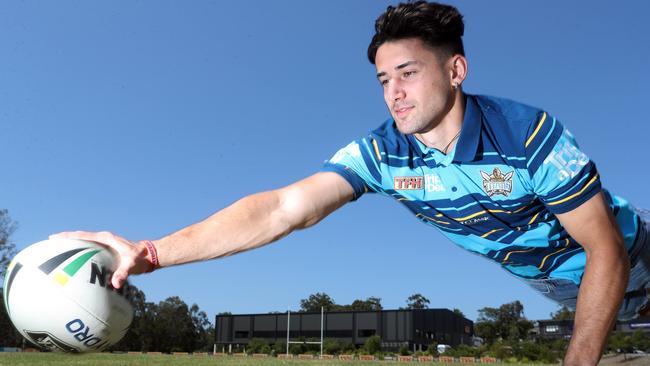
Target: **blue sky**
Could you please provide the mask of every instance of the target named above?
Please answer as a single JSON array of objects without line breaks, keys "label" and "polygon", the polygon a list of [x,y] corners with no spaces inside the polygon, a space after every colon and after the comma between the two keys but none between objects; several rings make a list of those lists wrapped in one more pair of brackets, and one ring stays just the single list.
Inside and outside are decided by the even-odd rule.
[{"label": "blue sky", "polygon": [[[324,160],[389,117],[374,72],[365,55],[375,19],[389,3],[382,1],[336,1],[321,2],[269,1],[231,2],[222,1],[4,2],[0,6],[0,141],[3,146],[0,203],[20,225],[13,238],[19,249],[61,230],[110,230],[131,239],[158,238],[204,218],[247,194],[283,186],[317,171]],[[546,318],[557,307],[491,262],[460,250],[432,228],[420,223],[397,203],[383,197],[368,195],[333,214],[315,227],[295,234],[267,247],[225,259],[176,267],[131,279],[154,302],[176,294],[188,303],[196,303],[212,317],[218,312],[249,313],[297,309],[300,300],[315,292],[327,292],[337,303],[350,303],[356,298],[380,297],[385,308],[403,307],[408,296],[419,291],[431,300],[431,307],[459,308],[473,320],[480,308],[521,300],[530,319]],[[650,134],[646,109],[650,94],[648,2],[587,2],[453,1],[466,18],[465,46],[471,70],[463,88],[466,92],[502,96],[544,108],[564,122],[598,166],[605,187],[641,207],[650,207],[650,198],[645,190],[650,174],[645,158]]]}]

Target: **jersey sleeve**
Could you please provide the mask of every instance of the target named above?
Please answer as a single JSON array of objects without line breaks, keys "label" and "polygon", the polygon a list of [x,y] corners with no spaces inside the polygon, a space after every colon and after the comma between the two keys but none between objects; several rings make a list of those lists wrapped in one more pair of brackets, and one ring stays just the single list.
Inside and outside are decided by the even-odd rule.
[{"label": "jersey sleeve", "polygon": [[576,208],[599,192],[601,188],[600,178],[595,165],[579,147],[574,137],[559,121],[542,111],[536,123],[532,125],[525,144],[528,170],[531,177],[533,190],[551,213],[558,214],[568,212]]},{"label": "jersey sleeve", "polygon": [[338,151],[333,157],[326,161],[321,169],[324,172],[334,172],[340,175],[351,185],[354,190],[354,201],[367,192],[378,192],[381,188],[381,180],[380,167],[375,156],[376,150],[372,147],[377,145],[371,138],[363,138],[358,140],[354,141]]}]

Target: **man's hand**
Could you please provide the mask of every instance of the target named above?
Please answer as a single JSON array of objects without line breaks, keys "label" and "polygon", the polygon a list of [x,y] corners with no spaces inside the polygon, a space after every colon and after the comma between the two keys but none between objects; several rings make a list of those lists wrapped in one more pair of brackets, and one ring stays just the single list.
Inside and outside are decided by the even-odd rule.
[{"label": "man's hand", "polygon": [[79,231],[73,232],[65,232],[52,235],[49,238],[55,238],[78,239],[95,242],[99,244],[107,246],[117,253],[118,265],[112,276],[111,283],[114,288],[118,289],[122,287],[130,274],[139,274],[152,271],[153,267],[149,254],[144,244],[140,242],[133,242],[108,232],[96,232],[98,233]]}]

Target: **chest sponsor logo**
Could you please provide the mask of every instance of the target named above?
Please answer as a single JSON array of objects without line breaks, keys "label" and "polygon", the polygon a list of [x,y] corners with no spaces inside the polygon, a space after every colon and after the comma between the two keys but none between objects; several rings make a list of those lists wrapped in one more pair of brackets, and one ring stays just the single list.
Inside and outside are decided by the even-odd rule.
[{"label": "chest sponsor logo", "polygon": [[509,196],[512,191],[512,179],[514,172],[514,170],[505,174],[502,173],[498,167],[495,167],[491,175],[481,170],[480,173],[483,179],[483,187],[487,194],[491,197],[497,195]]},{"label": "chest sponsor logo", "polygon": [[440,177],[436,174],[427,174],[424,176],[425,180],[425,188],[427,192],[444,192],[445,190],[444,186]]},{"label": "chest sponsor logo", "polygon": [[399,177],[394,177],[394,190],[419,190],[423,189],[423,184],[424,180],[423,176],[403,176]]}]

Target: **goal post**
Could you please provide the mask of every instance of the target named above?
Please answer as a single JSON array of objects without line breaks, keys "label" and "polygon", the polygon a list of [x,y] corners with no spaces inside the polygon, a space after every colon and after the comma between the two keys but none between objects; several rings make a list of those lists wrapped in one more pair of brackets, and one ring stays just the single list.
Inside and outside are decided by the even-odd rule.
[{"label": "goal post", "polygon": [[320,356],[322,359],[323,353],[323,347],[324,325],[324,307],[321,307],[321,317],[320,338],[320,342],[312,341],[290,341],[290,318],[291,312],[289,309],[287,312],[287,331],[286,335],[287,339],[286,344],[286,354],[288,358],[289,352],[289,348],[290,344],[320,344]]}]

